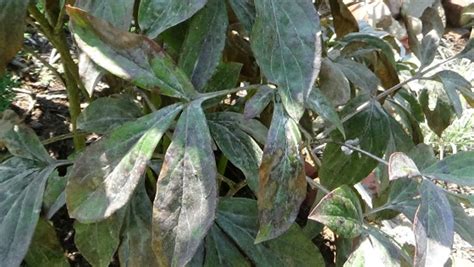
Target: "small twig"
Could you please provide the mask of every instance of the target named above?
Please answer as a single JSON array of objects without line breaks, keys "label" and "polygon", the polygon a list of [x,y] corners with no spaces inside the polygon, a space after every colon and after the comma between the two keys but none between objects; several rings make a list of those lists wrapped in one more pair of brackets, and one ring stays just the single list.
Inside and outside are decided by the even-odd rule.
[{"label": "small twig", "polygon": [[207,93],[197,95],[197,99],[201,99],[203,101],[217,97],[224,96],[230,94],[236,93],[240,91],[245,91],[253,89],[257,89],[257,88],[262,85],[258,84],[259,85],[252,85],[241,87],[234,88],[230,89]]},{"label": "small twig", "polygon": [[314,189],[318,189],[325,193],[325,194],[329,194],[330,192],[330,190],[329,190],[325,187],[319,183],[318,183],[311,178],[307,176],[306,175],[306,180],[310,187]]},{"label": "small twig", "polygon": [[344,146],[354,151],[356,151],[369,157],[383,164],[388,166],[389,163],[383,159],[376,156],[372,154],[371,153],[354,146],[341,142],[332,141],[332,142],[342,146]]},{"label": "small twig", "polygon": [[[46,139],[40,142],[44,145],[46,145],[61,141],[73,138],[74,136],[74,134],[72,133],[68,133],[64,134],[52,137],[48,139]],[[85,134],[85,132],[78,131],[77,134]]]},{"label": "small twig", "polygon": [[227,192],[226,196],[231,197],[229,196],[233,196],[239,191],[246,186],[247,186],[247,181],[245,180],[242,181],[236,184]]}]

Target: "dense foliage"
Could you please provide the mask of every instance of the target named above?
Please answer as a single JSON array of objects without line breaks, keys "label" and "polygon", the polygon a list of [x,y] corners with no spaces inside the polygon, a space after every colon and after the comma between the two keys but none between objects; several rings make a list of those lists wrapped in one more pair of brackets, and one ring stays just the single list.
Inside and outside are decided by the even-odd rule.
[{"label": "dense foliage", "polygon": [[[67,159],[52,159],[36,135],[11,111],[3,111],[0,122],[0,146],[5,148],[0,166],[0,261],[2,266],[62,266],[68,263],[49,220],[66,204],[69,217],[74,219],[75,245],[92,266],[108,266],[112,260],[126,266],[323,266],[326,260],[340,266],[441,266],[448,260],[455,232],[474,245],[473,219],[462,208],[474,205],[472,196],[450,193],[438,181],[474,187],[474,151],[461,152],[439,161],[429,146],[424,144],[420,124],[426,120],[431,130],[440,135],[474,98],[471,83],[458,73],[437,68],[452,60],[474,60],[472,39],[462,52],[443,61],[434,61],[444,27],[437,13],[427,5],[418,19],[423,26],[419,36],[407,25],[411,53],[394,37],[385,32],[358,25],[342,1],[330,1],[330,14],[322,17],[311,0],[196,0],[192,1],[154,0],[40,0],[0,0],[0,68],[4,68],[20,49],[26,21],[37,28],[60,53],[63,66],[60,78],[67,88],[75,152]],[[401,213],[413,223],[416,247],[398,243],[381,228],[382,223]],[[336,236],[336,257],[320,253],[322,244],[315,239],[323,230],[324,225]],[[95,88],[104,76],[113,89],[111,95],[98,97]],[[381,184],[376,192],[366,189],[360,182],[369,175]],[[98,140],[85,146],[85,137],[88,133],[100,136]],[[71,33],[78,55],[72,55],[67,37]],[[80,102],[88,102],[88,107],[81,111]]]}]

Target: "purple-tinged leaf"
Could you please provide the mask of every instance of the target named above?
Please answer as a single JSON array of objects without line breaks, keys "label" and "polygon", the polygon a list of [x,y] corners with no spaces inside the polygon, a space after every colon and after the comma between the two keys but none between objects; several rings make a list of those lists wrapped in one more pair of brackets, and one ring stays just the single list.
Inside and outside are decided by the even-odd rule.
[{"label": "purple-tinged leaf", "polygon": [[68,209],[70,216],[84,223],[100,221],[108,217],[128,203],[143,174],[156,146],[165,132],[183,107],[176,104],[147,115],[136,120],[127,123],[116,129],[103,139],[90,146],[86,150],[76,161],[71,171],[66,189],[66,197]]},{"label": "purple-tinged leaf", "polygon": [[192,84],[182,70],[179,69],[173,61],[163,50],[158,44],[144,36],[120,30],[103,20],[95,17],[77,8],[66,7],[71,19],[73,32],[78,45],[82,51],[86,53],[96,64],[122,79],[128,80],[140,87],[151,90],[159,88],[161,93],[168,96],[188,99],[195,96],[196,92]]},{"label": "purple-tinged leaf", "polygon": [[182,0],[178,1],[174,0],[141,0],[138,15],[138,22],[142,31],[150,38],[154,39],[165,30],[181,22],[186,20],[192,16],[206,4],[207,0]]},{"label": "purple-tinged leaf", "polygon": [[191,260],[206,235],[214,220],[217,198],[217,186],[216,177],[217,171],[212,146],[212,142],[205,116],[201,107],[201,102],[193,102],[184,110],[177,123],[172,142],[167,151],[157,184],[157,191],[153,206],[153,247],[159,262],[162,266],[184,266]]},{"label": "purple-tinged leaf", "polygon": [[409,178],[413,178],[421,175],[417,167],[412,159],[405,154],[401,152],[397,152],[390,155],[389,164],[389,179],[394,180],[405,177]]},{"label": "purple-tinged leaf", "polygon": [[353,238],[361,234],[363,223],[363,216],[361,207],[358,196],[356,194],[349,186],[343,185],[324,196],[316,207],[311,212],[308,218],[324,224],[337,234],[345,238]]},{"label": "purple-tinged leaf", "polygon": [[420,187],[421,203],[416,213],[414,223],[414,229],[416,245],[416,250],[414,262],[414,266],[443,266],[449,258],[453,243],[454,227],[453,215],[447,198],[444,192],[429,180],[424,179]]},{"label": "purple-tinged leaf", "polygon": [[255,0],[256,17],[251,36],[251,46],[259,66],[269,82],[276,84],[284,106],[289,115],[295,120],[299,120],[303,114],[305,101],[318,75],[321,63],[321,46],[319,17],[312,2],[308,0],[283,1],[277,0]]},{"label": "purple-tinged leaf", "polygon": [[273,239],[279,236],[289,229],[296,218],[302,203],[306,195],[306,178],[304,164],[304,160],[301,154],[301,145],[302,141],[298,126],[296,122],[288,116],[280,103],[275,103],[273,116],[266,143],[259,171],[259,180],[258,203],[260,228],[256,240],[257,243]]},{"label": "purple-tinged leaf", "polygon": [[442,160],[426,168],[421,171],[424,176],[435,179],[439,179],[448,182],[466,186],[474,186],[474,150],[469,152],[460,152],[451,156],[449,156]]}]

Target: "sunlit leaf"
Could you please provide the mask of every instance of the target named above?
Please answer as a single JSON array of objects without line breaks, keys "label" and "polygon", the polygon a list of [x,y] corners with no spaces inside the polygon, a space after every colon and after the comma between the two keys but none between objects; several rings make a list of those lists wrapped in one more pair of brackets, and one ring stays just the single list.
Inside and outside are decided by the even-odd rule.
[{"label": "sunlit leaf", "polygon": [[[333,189],[343,184],[354,184],[360,181],[364,178],[377,166],[378,162],[371,158],[360,154],[356,151],[343,151],[340,144],[328,143],[323,153],[322,165],[319,173],[322,184],[331,189]],[[371,102],[368,107],[344,123],[344,128],[346,135],[346,140],[352,140],[355,146],[376,156],[381,157],[385,151],[389,138],[389,132],[388,117],[378,103]],[[332,132],[332,139],[341,142],[345,142],[339,132]]]},{"label": "sunlit leaf", "polygon": [[228,22],[226,7],[225,1],[219,0],[208,0],[208,3],[192,19],[189,26],[190,29],[183,44],[179,61],[179,65],[184,72],[189,76],[193,84],[198,91],[201,91],[206,83],[212,76],[218,65],[225,45]]},{"label": "sunlit leaf", "polygon": [[21,49],[23,42],[23,35],[25,27],[25,20],[27,12],[27,8],[30,1],[28,0],[17,0],[13,1],[3,0],[0,3],[0,24],[2,25],[0,28],[0,75],[3,74],[5,68],[8,63],[16,54]]},{"label": "sunlit leaf", "polygon": [[271,101],[273,99],[275,90],[272,89],[266,86],[261,86],[263,87],[258,88],[257,92],[245,103],[244,114],[245,118],[248,119],[254,118],[260,115],[260,114],[268,105]]},{"label": "sunlit leaf", "polygon": [[363,217],[359,199],[356,194],[349,186],[344,185],[337,188],[323,197],[319,203],[311,212],[308,218],[324,224],[337,234],[343,237],[350,238],[358,236],[362,231]]},{"label": "sunlit leaf", "polygon": [[0,166],[0,237],[0,262],[6,266],[19,266],[27,252],[29,246],[34,234],[36,225],[39,218],[45,185],[49,176],[55,168],[51,167],[42,168],[37,166],[35,162],[30,160],[15,157],[3,162]]},{"label": "sunlit leaf", "polygon": [[256,20],[250,37],[253,52],[262,71],[269,81],[278,85],[278,89],[284,106],[290,116],[298,121],[303,114],[305,101],[318,75],[321,62],[321,47],[319,17],[312,2],[305,0],[286,1],[272,0],[255,0],[256,14]]},{"label": "sunlit leaf", "polygon": [[[237,125],[229,123],[218,123],[225,121],[225,117],[227,113],[219,113],[217,114],[210,114],[208,123],[213,137],[217,145],[229,161],[243,172],[247,180],[249,187],[255,192],[259,191],[258,190],[259,165],[262,157],[262,151],[258,144],[246,133],[242,130]],[[216,117],[216,121],[212,119]]]},{"label": "sunlit leaf", "polygon": [[157,191],[153,207],[153,247],[161,265],[166,266],[183,266],[191,260],[214,220],[217,199],[216,176],[217,171],[212,147],[211,138],[205,116],[199,102],[192,102],[183,112],[177,124],[171,144],[167,150],[162,168],[157,184]]},{"label": "sunlit leaf", "polygon": [[257,204],[255,200],[240,198],[232,198],[228,199],[221,199],[219,202],[219,207],[216,220],[217,224],[232,240],[249,259],[257,266],[324,266],[324,261],[319,251],[307,236],[304,235],[299,226],[293,224],[288,231],[278,238],[257,244],[254,241],[258,229]]},{"label": "sunlit leaf", "polygon": [[397,152],[390,155],[389,166],[389,179],[394,180],[405,177],[409,178],[413,178],[421,175],[417,167],[411,158],[410,158],[405,154],[401,152]]},{"label": "sunlit leaf", "polygon": [[142,31],[148,36],[153,39],[157,37],[163,31],[179,23],[188,19],[205,5],[207,1],[205,0],[186,0],[182,1],[170,0],[141,0],[138,15],[138,22]]},{"label": "sunlit leaf", "polygon": [[43,219],[39,219],[35,231],[34,236],[27,254],[25,260],[28,266],[47,267],[66,267],[70,266],[64,253],[60,243],[56,234],[55,228],[47,221]]},{"label": "sunlit leaf", "polygon": [[123,79],[128,80],[140,87],[151,90],[159,88],[162,94],[186,99],[196,94],[196,93],[190,81],[183,71],[178,68],[170,57],[153,41],[144,36],[120,30],[103,20],[92,16],[81,10],[73,7],[68,7],[67,10],[72,22],[72,27],[75,38],[78,45],[95,63],[115,75]]},{"label": "sunlit leaf", "polygon": [[258,197],[259,219],[260,227],[256,242],[260,242],[276,238],[286,231],[292,224],[296,218],[301,204],[305,197],[306,193],[306,184],[304,162],[301,152],[301,145],[302,139],[296,122],[288,116],[280,103],[275,103],[273,116],[267,139],[259,172],[259,186]]},{"label": "sunlit leaf", "polygon": [[455,232],[459,234],[459,236],[469,243],[472,246],[474,246],[474,217],[467,214],[465,208],[460,204],[458,199],[452,195],[447,195],[448,200],[454,217],[454,228]]},{"label": "sunlit leaf", "polygon": [[469,152],[460,152],[451,156],[449,156],[442,160],[437,162],[421,171],[423,175],[431,178],[443,180],[444,181],[466,186],[474,186],[474,150]]},{"label": "sunlit leaf", "polygon": [[416,0],[405,0],[407,1],[403,1],[402,9],[406,12],[406,15],[417,17],[419,17],[422,15],[426,8],[433,6],[433,4],[437,1],[435,0],[418,1]]},{"label": "sunlit leaf", "polygon": [[128,202],[140,180],[149,160],[161,138],[181,109],[181,105],[175,104],[125,124],[115,130],[109,135],[86,149],[76,161],[71,171],[66,189],[67,205],[70,216],[82,222],[96,222],[108,217]]},{"label": "sunlit leaf", "polygon": [[436,80],[443,84],[443,87],[458,117],[462,115],[463,106],[459,97],[459,93],[463,92],[469,95],[470,93],[472,96],[471,87],[472,87],[470,82],[466,80],[463,76],[453,71],[448,70],[444,70],[437,73],[430,78]]},{"label": "sunlit leaf", "polygon": [[344,136],[345,134],[342,122],[333,105],[326,97],[318,88],[313,88],[306,102],[306,106],[311,110],[316,113],[324,119],[332,123],[341,132]]},{"label": "sunlit leaf", "polygon": [[416,250],[414,262],[414,266],[443,266],[449,257],[453,243],[454,227],[453,215],[447,198],[442,190],[428,180],[424,179],[420,187],[421,203],[416,213],[414,223],[414,227],[416,246]]},{"label": "sunlit leaf", "polygon": [[91,103],[79,116],[77,120],[77,128],[86,131],[100,134],[104,134],[117,127],[120,126],[126,122],[131,121],[139,117],[143,114],[139,107],[130,98],[122,97],[111,98],[109,97],[101,97]]}]

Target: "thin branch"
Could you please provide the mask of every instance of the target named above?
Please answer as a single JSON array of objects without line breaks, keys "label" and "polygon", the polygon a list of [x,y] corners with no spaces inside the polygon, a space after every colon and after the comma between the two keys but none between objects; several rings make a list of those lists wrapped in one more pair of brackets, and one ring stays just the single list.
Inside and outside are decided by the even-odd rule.
[{"label": "thin branch", "polygon": [[229,94],[237,93],[237,92],[241,91],[245,91],[253,89],[258,89],[261,85],[260,84],[256,85],[252,85],[241,87],[234,88],[230,89],[207,93],[197,95],[197,99],[201,99],[203,101],[211,99],[216,97],[225,96]]},{"label": "thin branch", "polygon": [[388,166],[389,163],[383,159],[376,156],[372,154],[371,153],[354,146],[341,142],[332,141],[332,142],[348,148],[354,151],[358,152],[371,158],[383,164]]},{"label": "thin branch", "polygon": [[65,87],[66,87],[66,83],[62,75],[50,64],[45,60],[33,49],[25,45],[24,47],[23,45],[23,50],[32,55],[36,58],[46,67],[58,78],[63,85]]},{"label": "thin branch", "polygon": [[310,187],[314,189],[318,189],[325,193],[325,194],[329,194],[330,192],[330,190],[329,190],[325,187],[319,183],[318,183],[311,178],[307,176],[306,175],[306,180]]}]

